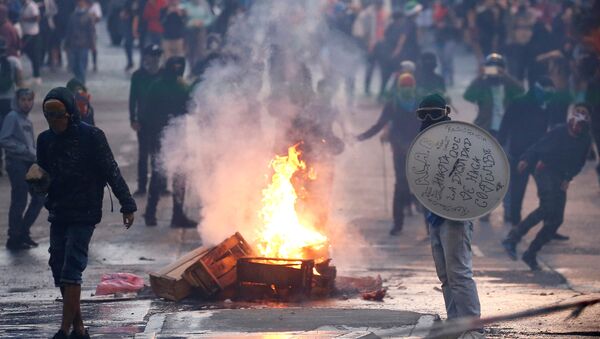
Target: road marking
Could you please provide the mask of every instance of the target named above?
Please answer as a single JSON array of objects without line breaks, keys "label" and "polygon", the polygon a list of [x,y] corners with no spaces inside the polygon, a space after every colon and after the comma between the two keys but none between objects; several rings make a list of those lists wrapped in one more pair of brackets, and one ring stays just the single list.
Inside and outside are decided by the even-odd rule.
[{"label": "road marking", "polygon": [[485,256],[478,246],[474,245],[472,245],[472,250],[473,254],[477,257],[483,257]]},{"label": "road marking", "polygon": [[424,337],[429,334],[429,331],[432,327],[433,326],[436,319],[436,316],[430,315],[422,315],[418,320],[418,321],[413,330],[410,334],[411,336]]}]

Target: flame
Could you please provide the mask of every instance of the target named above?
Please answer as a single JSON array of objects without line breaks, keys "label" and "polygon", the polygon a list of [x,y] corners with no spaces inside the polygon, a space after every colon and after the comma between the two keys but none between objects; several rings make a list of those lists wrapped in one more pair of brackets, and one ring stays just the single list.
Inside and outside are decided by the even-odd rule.
[{"label": "flame", "polygon": [[[269,166],[273,171],[271,182],[262,192],[262,206],[259,215],[263,225],[258,228],[256,247],[261,256],[273,258],[314,259],[308,257],[310,252],[318,251],[327,246],[327,238],[312,226],[308,224],[299,217],[296,207],[298,195],[292,181],[293,175],[299,171],[307,171],[306,163],[300,159],[301,154],[296,145],[288,148],[287,156],[275,156]],[[315,180],[316,174],[311,167],[306,176],[310,180]]]}]

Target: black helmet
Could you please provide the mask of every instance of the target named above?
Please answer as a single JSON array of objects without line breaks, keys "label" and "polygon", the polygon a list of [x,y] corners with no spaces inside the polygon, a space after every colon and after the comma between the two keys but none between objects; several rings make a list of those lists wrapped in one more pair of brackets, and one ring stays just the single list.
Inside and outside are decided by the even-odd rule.
[{"label": "black helmet", "polygon": [[491,53],[486,57],[485,62],[485,66],[495,66],[504,69],[506,68],[506,63],[505,59],[501,54],[497,53]]},{"label": "black helmet", "polygon": [[163,51],[160,46],[159,46],[155,44],[154,44],[146,46],[143,50],[142,53],[144,56],[156,56],[158,57],[162,55],[163,53]]}]

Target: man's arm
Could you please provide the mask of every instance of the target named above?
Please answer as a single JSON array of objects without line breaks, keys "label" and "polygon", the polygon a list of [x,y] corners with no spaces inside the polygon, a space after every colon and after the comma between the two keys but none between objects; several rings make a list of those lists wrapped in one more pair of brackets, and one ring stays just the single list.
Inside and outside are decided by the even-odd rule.
[{"label": "man's arm", "polygon": [[588,156],[591,144],[592,143],[588,143],[586,147],[583,149],[581,151],[578,155],[576,159],[576,163],[571,167],[564,174],[564,180],[566,181],[570,181],[581,171],[585,164],[587,159],[587,154]]},{"label": "man's arm", "polygon": [[377,122],[370,128],[368,130],[357,136],[357,140],[362,141],[368,139],[372,137],[381,131],[387,124],[391,119],[391,112],[392,108],[390,104],[387,104],[384,108]]},{"label": "man's arm", "polygon": [[480,88],[480,79],[479,77],[472,81],[465,91],[463,95],[463,98],[467,101],[471,102],[472,103],[477,103],[480,98],[481,89]]},{"label": "man's arm", "polygon": [[114,159],[112,152],[105,136],[104,132],[97,128],[94,128],[93,137],[94,135],[94,141],[96,161],[101,171],[121,205],[120,213],[129,214],[135,212],[137,208],[136,204],[130,193],[129,189],[125,181],[120,172],[118,165]]}]

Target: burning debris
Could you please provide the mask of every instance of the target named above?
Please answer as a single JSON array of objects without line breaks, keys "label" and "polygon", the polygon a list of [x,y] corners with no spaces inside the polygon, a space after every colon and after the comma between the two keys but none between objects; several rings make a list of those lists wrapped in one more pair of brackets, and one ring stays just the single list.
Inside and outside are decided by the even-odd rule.
[{"label": "burning debris", "polygon": [[305,199],[311,194],[305,190],[305,180],[315,180],[316,174],[301,158],[301,153],[296,145],[289,148],[287,155],[277,156],[269,164],[273,172],[270,182],[262,192],[262,207],[259,213],[262,224],[256,228],[255,241],[255,251],[240,234],[236,233],[218,245],[209,249],[200,248],[187,254],[176,262],[155,273],[151,273],[150,278],[153,291],[156,295],[171,300],[179,300],[191,294],[194,289],[204,297],[221,299],[232,298],[247,300],[265,299],[292,300],[299,298],[328,297],[335,288],[336,268],[330,265],[328,239],[311,221],[309,208],[300,208],[299,191]]}]

